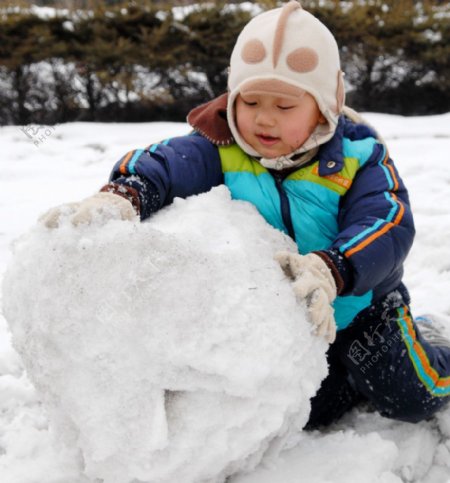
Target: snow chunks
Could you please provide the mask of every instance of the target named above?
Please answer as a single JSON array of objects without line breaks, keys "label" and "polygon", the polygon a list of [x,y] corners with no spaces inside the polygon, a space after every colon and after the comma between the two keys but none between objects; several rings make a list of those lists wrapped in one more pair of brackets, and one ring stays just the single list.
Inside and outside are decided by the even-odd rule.
[{"label": "snow chunks", "polygon": [[89,480],[102,479],[105,483],[148,482],[223,482],[228,475],[255,467],[266,454],[274,455],[282,448],[283,440],[306,423],[310,408],[309,401],[326,375],[325,342],[313,336],[303,308],[296,302],[289,283],[272,257],[277,250],[297,248],[287,236],[268,225],[250,204],[231,200],[227,188],[219,187],[206,194],[176,201],[146,222],[110,221],[106,225],[94,224],[74,227],[68,222],[53,230],[38,225],[15,242],[14,256],[3,282],[4,313],[13,336],[13,342],[48,412],[56,439],[79,449],[81,469]]}]

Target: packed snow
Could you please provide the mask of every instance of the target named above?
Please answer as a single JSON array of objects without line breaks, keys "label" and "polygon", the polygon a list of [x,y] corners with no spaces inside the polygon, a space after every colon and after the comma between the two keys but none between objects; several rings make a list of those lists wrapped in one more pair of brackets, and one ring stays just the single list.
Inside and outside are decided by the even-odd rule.
[{"label": "packed snow", "polygon": [[40,224],[16,242],[14,260],[4,279],[4,313],[12,331],[14,344],[50,415],[55,435],[69,447],[79,447],[87,477],[111,483],[124,483],[133,481],[166,482],[221,482],[237,468],[252,468],[269,448],[272,459],[289,433],[302,428],[307,421],[311,399],[326,374],[326,343],[313,335],[302,307],[297,305],[289,282],[273,257],[280,248],[296,251],[293,241],[267,224],[250,203],[232,201],[229,191],[223,185],[204,195],[176,201],[147,222],[114,220],[105,224],[103,213],[89,225],[73,227],[68,216],[61,216],[59,229],[48,229]]},{"label": "packed snow", "polygon": [[[310,433],[296,431],[288,435],[284,451],[277,457],[278,447],[255,468],[251,469],[275,435],[283,434],[292,416],[294,430],[306,420],[306,395],[322,376],[323,344],[311,338],[300,306],[296,306],[298,334],[294,334],[291,347],[285,337],[294,322],[288,286],[272,261],[272,253],[289,242],[264,224],[247,205],[230,201],[224,188],[185,201],[181,200],[143,225],[116,222],[84,232],[64,226],[57,238],[35,224],[37,217],[49,207],[88,196],[104,184],[113,163],[128,150],[188,131],[186,124],[163,123],[131,124],[88,124],[76,123],[47,128],[2,127],[0,133],[3,150],[0,185],[0,275],[12,261],[11,241],[25,233],[15,245],[17,255],[8,276],[28,291],[25,295],[12,286],[5,291],[23,306],[14,308],[23,316],[39,309],[36,326],[25,320],[12,329],[18,353],[12,347],[10,330],[0,314],[0,474],[2,483],[88,483],[108,469],[101,458],[109,458],[116,471],[125,471],[123,461],[134,461],[134,473],[152,471],[153,459],[144,466],[145,451],[153,451],[173,429],[179,430],[178,446],[157,455],[173,464],[168,481],[200,482],[235,472],[226,483],[362,482],[401,482],[442,483],[450,481],[450,408],[430,420],[416,425],[387,420],[365,406],[355,409],[331,428]],[[447,159],[450,146],[450,114],[418,119],[367,113],[366,117],[381,132],[409,189],[417,227],[416,241],[406,264],[405,280],[411,292],[413,313],[450,315],[450,208],[450,170]],[[271,349],[298,351],[300,364],[315,361],[317,367],[299,369],[299,390],[295,393],[284,387],[267,397],[275,374],[294,381],[293,367],[279,361],[268,370],[273,352],[265,353],[257,375],[231,364],[237,339],[227,340],[222,352],[205,366],[203,356],[213,349],[207,342],[211,336],[220,338],[224,322],[205,300],[218,287],[231,297],[242,295],[252,309],[248,314],[231,312],[236,320],[244,320],[252,334],[240,332],[250,366],[266,343],[251,312],[270,309],[276,288],[281,325],[271,325],[271,312],[262,314],[268,330],[281,336],[271,339]],[[159,345],[154,354],[143,351],[152,333],[161,342],[162,315],[151,318],[143,308],[144,299],[161,309],[160,300],[169,300],[177,317],[166,328],[169,338],[178,334],[187,354]],[[155,281],[155,259],[180,262],[190,273],[157,272],[181,292],[170,298]],[[143,434],[132,415],[150,425],[174,420],[173,425],[152,432],[146,448],[118,447],[127,429],[127,437],[138,441]],[[100,273],[88,278],[87,270],[73,262],[83,253],[87,263],[104,270],[106,304],[93,305]],[[131,333],[119,319],[107,334],[113,338],[90,340],[89,330],[105,335],[110,312],[133,315],[135,332]],[[201,326],[202,342],[194,342],[195,333],[182,323],[195,320],[191,312],[209,316],[212,326]],[[150,404],[161,389],[173,390],[177,396],[159,407],[168,417],[155,417],[159,404]],[[118,374],[129,392],[121,401],[111,385],[94,385]],[[114,366],[97,356],[115,348],[124,365]],[[139,372],[127,372],[158,358],[162,370],[146,368],[152,379]],[[271,429],[263,425],[264,407],[268,407],[269,422],[275,414],[284,415]],[[114,290],[134,298],[133,308],[113,298]],[[205,304],[181,310],[192,294]],[[68,301],[80,296],[79,307],[49,297],[52,292]],[[135,248],[148,263],[140,263],[123,248]],[[230,310],[229,298],[215,295],[221,309]],[[52,279],[38,268],[49,264],[58,279]],[[180,374],[186,374],[185,384],[195,384],[195,391],[187,395]],[[224,278],[221,256],[232,268]],[[110,415],[119,416],[120,428],[111,424]],[[256,249],[248,251],[244,241],[251,240]],[[43,321],[49,321],[56,330],[49,332]],[[241,292],[225,291],[234,283]],[[92,418],[86,419],[86,406],[90,405]],[[224,217],[228,222],[220,224],[214,214]],[[145,252],[144,236],[153,250]],[[200,282],[211,275],[210,287]],[[239,417],[248,428],[237,428]],[[211,438],[199,442],[203,431]],[[83,285],[90,288],[87,293],[77,290]],[[55,331],[61,347],[54,347]],[[67,346],[77,348],[58,355]],[[211,222],[211,231],[200,228]],[[67,415],[80,417],[67,422]],[[194,371],[185,370],[194,361]],[[90,374],[84,369],[92,361]],[[300,377],[308,373],[307,383]],[[49,426],[50,419],[60,425]]]}]

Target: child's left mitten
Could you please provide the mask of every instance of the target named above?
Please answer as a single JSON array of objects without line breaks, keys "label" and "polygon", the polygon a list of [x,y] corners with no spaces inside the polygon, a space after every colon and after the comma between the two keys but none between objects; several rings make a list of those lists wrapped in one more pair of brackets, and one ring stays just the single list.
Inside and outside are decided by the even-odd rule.
[{"label": "child's left mitten", "polygon": [[334,310],[331,304],[336,297],[337,293],[336,284],[332,273],[324,261],[318,256],[313,253],[302,255],[285,251],[276,253],[275,258],[279,263],[285,274],[293,280],[293,290],[298,300],[305,300],[311,321],[316,327],[316,331],[319,336],[324,336],[330,343],[334,342],[336,335],[336,325],[334,319]]}]

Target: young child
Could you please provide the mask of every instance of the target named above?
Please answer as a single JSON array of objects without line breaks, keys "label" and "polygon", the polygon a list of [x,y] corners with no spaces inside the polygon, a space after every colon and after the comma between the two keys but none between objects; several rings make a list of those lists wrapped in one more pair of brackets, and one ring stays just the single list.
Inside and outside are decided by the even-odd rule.
[{"label": "young child", "polygon": [[329,30],[294,0],[282,7],[262,13],[249,22],[240,35],[231,56],[228,93],[191,111],[188,118],[194,133],[129,152],[115,166],[108,184],[97,194],[79,203],[51,210],[42,218],[47,227],[56,227],[62,212],[71,213],[73,224],[89,223],[93,214],[130,219],[137,214],[144,220],[174,199],[201,193],[223,183],[229,188],[233,198],[252,202],[271,225],[291,236],[298,245],[298,254],[283,252],[276,256],[285,273],[293,280],[293,288],[299,299],[306,300],[312,325],[331,343],[328,354],[329,374],[314,399],[308,429],[329,424],[362,400],[369,401],[383,416],[413,422],[428,418],[448,402],[450,394],[450,342],[440,336],[433,325],[422,323],[422,334],[410,314],[408,292],[402,282],[403,262],[412,244],[415,230],[407,193],[382,139],[352,111],[344,106],[344,87],[337,44]]}]

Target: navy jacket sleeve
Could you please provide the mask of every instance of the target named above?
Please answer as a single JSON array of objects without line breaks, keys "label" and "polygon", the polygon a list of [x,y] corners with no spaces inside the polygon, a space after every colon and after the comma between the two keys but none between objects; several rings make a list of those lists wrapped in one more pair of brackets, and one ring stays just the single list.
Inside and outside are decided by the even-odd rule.
[{"label": "navy jacket sleeve", "polygon": [[195,133],[191,135],[172,138],[144,149],[140,149],[129,152],[115,164],[109,182],[133,189],[138,193],[140,202],[140,213],[141,219],[145,219],[160,208],[171,203],[175,197],[185,198],[191,195],[207,192],[213,187],[223,183],[223,177],[220,159],[217,147],[205,138]]},{"label": "navy jacket sleeve", "polygon": [[377,287],[382,288],[384,292],[397,286],[403,272],[403,263],[412,245],[415,232],[407,191],[383,144],[376,144],[372,155],[358,172],[349,191],[343,199],[339,215],[339,234],[331,248],[336,250],[348,261],[352,268],[352,286],[350,291],[355,295],[360,295]]}]

